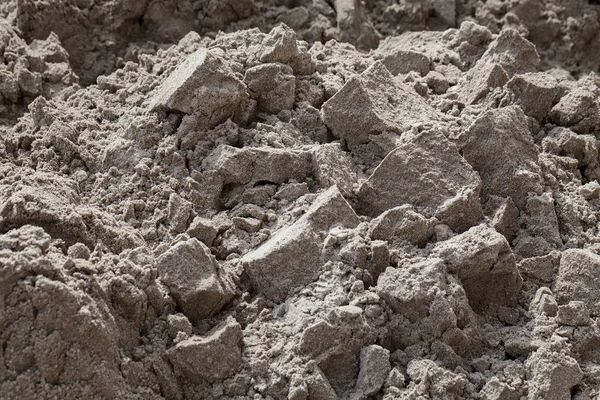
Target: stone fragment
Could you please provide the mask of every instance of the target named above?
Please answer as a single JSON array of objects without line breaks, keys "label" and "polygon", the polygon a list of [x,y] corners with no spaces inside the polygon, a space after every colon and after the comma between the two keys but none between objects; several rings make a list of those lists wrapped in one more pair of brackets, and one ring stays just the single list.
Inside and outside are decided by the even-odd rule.
[{"label": "stone fragment", "polygon": [[583,134],[577,134],[568,128],[556,127],[550,131],[546,137],[542,140],[542,150],[547,153],[565,157],[570,157],[576,159],[578,164],[578,169],[582,172],[583,176],[591,180],[600,179],[600,170],[598,146],[595,136]]},{"label": "stone fragment", "polygon": [[412,321],[415,321],[428,315],[431,304],[435,297],[435,293],[429,289],[435,287],[443,287],[445,268],[443,260],[436,258],[431,259],[415,262],[408,267],[397,268],[389,267],[380,275],[377,284],[376,291],[390,306],[395,311],[404,315]]},{"label": "stone fragment", "polygon": [[412,389],[417,393],[428,393],[431,398],[440,399],[461,399],[468,398],[467,391],[468,380],[463,376],[452,372],[439,366],[433,361],[426,359],[416,359],[409,362],[407,368],[407,373],[411,382],[407,389]]},{"label": "stone fragment", "polygon": [[521,109],[515,106],[505,108],[497,109],[486,112],[480,117],[465,131],[459,135],[456,141],[458,147],[467,161],[479,174],[483,183],[482,190],[482,196],[485,201],[491,195],[502,197],[511,197],[515,205],[522,211],[525,207],[529,192],[542,193],[542,181],[540,168],[537,163],[538,153],[529,131],[526,117]]},{"label": "stone fragment", "polygon": [[184,199],[176,193],[172,193],[169,197],[168,208],[168,218],[170,222],[171,228],[174,232],[181,233],[187,229],[189,220],[192,212],[192,203]]},{"label": "stone fragment", "polygon": [[263,45],[265,49],[262,54],[260,60],[264,63],[279,63],[289,65],[295,73],[302,75],[311,75],[315,70],[315,63],[305,46],[298,46],[296,32],[284,24],[282,24],[272,29],[267,36]]},{"label": "stone fragment", "polygon": [[255,289],[273,301],[283,301],[291,290],[311,282],[319,276],[322,267],[321,252],[322,241],[329,230],[335,226],[350,228],[357,227],[359,220],[352,208],[343,197],[335,185],[318,196],[305,214],[292,225],[277,232],[269,240],[253,251],[245,255],[241,261]]},{"label": "stone fragment", "polygon": [[336,344],[339,337],[339,333],[336,327],[325,321],[321,320],[308,327],[303,333],[300,341],[300,345],[299,349],[301,353],[314,358],[324,353]]},{"label": "stone fragment", "polygon": [[487,95],[492,88],[504,86],[513,75],[536,71],[535,70],[540,61],[534,45],[526,40],[515,29],[504,29],[490,45],[486,51],[473,68],[468,71],[463,82],[458,87],[460,99],[466,103],[471,104],[476,103]]},{"label": "stone fragment", "polygon": [[495,229],[506,237],[509,242],[516,236],[519,230],[519,209],[515,206],[511,197],[507,197],[503,199],[497,198],[500,199],[500,203],[497,207],[494,213],[490,224]]},{"label": "stone fragment", "polygon": [[493,377],[487,382],[479,394],[480,394],[482,400],[519,400],[520,398],[519,391],[518,391],[507,383],[499,381],[497,377]]},{"label": "stone fragment", "polygon": [[155,92],[149,106],[151,110],[158,110],[177,111],[187,114],[194,114],[203,128],[211,128],[225,121],[229,118],[234,118],[240,114],[247,95],[244,83],[237,79],[223,59],[214,53],[205,49],[201,49],[188,56],[186,60],[174,70]]},{"label": "stone fragment", "polygon": [[352,43],[359,49],[364,50],[369,50],[377,47],[379,43],[379,35],[368,17],[368,13],[364,6],[364,3],[360,0],[334,0],[334,5],[336,12],[337,25],[341,34],[340,40]]},{"label": "stone fragment", "polygon": [[359,144],[369,142],[369,135],[378,135],[385,131],[394,132],[398,134],[408,130],[413,126],[439,120],[437,112],[430,106],[409,86],[396,80],[382,63],[378,61],[360,75],[352,77],[336,94],[323,105],[322,111],[325,124],[331,129],[334,136],[344,139],[348,144],[351,150]]},{"label": "stone fragment", "polygon": [[402,74],[407,74],[412,71],[419,73],[422,76],[429,74],[431,61],[426,55],[412,50],[392,49],[385,49],[385,47],[377,52],[381,56],[381,61],[390,72],[394,76]]},{"label": "stone fragment", "polygon": [[167,351],[167,355],[175,370],[175,374],[193,383],[212,382],[226,378],[236,372],[242,366],[242,358],[241,347],[243,343],[243,335],[241,326],[230,316],[228,319],[203,336],[194,336],[178,343]]},{"label": "stone fragment", "polygon": [[216,170],[222,178],[223,185],[231,183],[248,184],[253,184],[257,182],[283,183],[289,180],[304,181],[312,174],[312,165],[310,153],[301,151],[263,147],[251,147],[237,148],[226,145],[220,145],[204,160],[202,165],[205,170]]},{"label": "stone fragment", "polygon": [[194,237],[203,243],[207,246],[211,246],[218,233],[217,229],[212,221],[202,217],[198,216],[194,218],[194,219],[186,232],[192,237]]},{"label": "stone fragment", "polygon": [[551,348],[551,344],[544,344],[528,358],[525,363],[529,385],[528,399],[566,400],[571,398],[571,388],[576,385],[581,381],[583,374],[576,360],[570,356],[561,352],[556,351]]},{"label": "stone fragment", "polygon": [[518,268],[523,277],[529,280],[534,280],[546,284],[551,284],[557,276],[560,260],[560,252],[551,252],[550,254],[542,256],[522,259],[518,264]]},{"label": "stone fragment", "polygon": [[369,396],[376,394],[381,388],[385,382],[391,369],[390,359],[390,351],[378,345],[370,345],[362,348],[360,355],[360,369],[356,385],[356,390],[364,395]]},{"label": "stone fragment", "polygon": [[540,62],[539,56],[534,45],[523,37],[516,29],[508,28],[501,31],[494,41],[489,45],[480,62],[493,63],[499,64],[506,72],[511,77],[516,74],[526,73],[535,71]]},{"label": "stone fragment", "polygon": [[369,234],[372,239],[392,241],[397,238],[418,246],[424,246],[433,234],[434,221],[414,211],[412,207],[408,205],[403,205],[386,211],[376,218],[372,220],[369,230]]},{"label": "stone fragment", "polygon": [[507,84],[507,88],[512,92],[515,97],[515,101],[523,110],[526,115],[541,120],[547,116],[554,104],[554,100],[558,93],[558,83],[554,77],[547,73],[541,72],[537,73],[528,73],[514,76]]},{"label": "stone fragment", "polygon": [[357,176],[353,162],[349,155],[343,151],[339,143],[330,143],[318,146],[312,151],[313,169],[313,174],[319,184],[323,187],[329,187],[335,184],[344,196],[350,196],[353,192],[353,187],[357,180]]},{"label": "stone fragment", "polygon": [[572,301],[582,301],[586,303],[590,310],[591,315],[595,317],[600,315],[600,256],[588,250],[580,249],[568,249],[562,253],[558,272],[553,290],[560,305]]},{"label": "stone fragment", "polygon": [[218,264],[206,246],[195,238],[177,244],[161,255],[157,261],[158,272],[162,282],[166,285],[177,304],[188,318],[194,323],[206,318],[210,317],[220,310],[234,295],[233,285],[226,277],[222,275]]},{"label": "stone fragment", "polygon": [[515,259],[507,239],[492,228],[482,224],[439,244],[433,251],[433,255],[442,258],[448,265],[449,271],[456,274],[462,283],[471,306],[475,311],[482,310],[492,306],[511,306],[516,305],[520,288],[522,284],[522,279],[517,269]]},{"label": "stone fragment", "polygon": [[262,222],[258,219],[249,217],[233,217],[232,220],[233,224],[238,228],[246,231],[252,233],[258,232],[262,226]]},{"label": "stone fragment", "polygon": [[530,305],[530,312],[537,314],[541,314],[550,317],[556,316],[558,309],[558,305],[554,296],[550,289],[546,287],[540,287],[536,292],[535,296]]},{"label": "stone fragment", "polygon": [[435,216],[441,221],[455,229],[464,230],[478,222],[482,217],[482,211],[479,199],[480,181],[478,175],[460,155],[454,145],[438,132],[428,132],[418,135],[404,135],[399,146],[386,157],[367,180],[361,185],[358,195],[360,209],[368,215],[377,216],[389,209],[406,204],[412,204],[416,210],[426,216]]},{"label": "stone fragment", "polygon": [[467,104],[474,104],[485,98],[489,92],[495,88],[504,86],[508,81],[508,76],[505,70],[498,63],[485,63],[479,64],[467,72],[464,82],[458,87],[460,100]]},{"label": "stone fragment", "polygon": [[579,301],[571,301],[567,304],[558,306],[558,311],[556,316],[556,320],[559,324],[563,325],[574,326],[589,326],[592,322],[589,316],[589,311],[585,302]]},{"label": "stone fragment", "polygon": [[266,63],[247,69],[245,75],[244,80],[248,87],[250,97],[257,100],[259,108],[268,113],[276,114],[283,110],[290,110],[294,103],[296,83],[292,68],[284,64],[270,63]]},{"label": "stone fragment", "polygon": [[565,127],[569,127],[574,131],[582,134],[596,132],[600,123],[600,102],[597,100],[599,91],[593,76],[587,76],[579,81],[577,85],[558,102],[552,109],[549,116],[549,120],[557,125]]}]

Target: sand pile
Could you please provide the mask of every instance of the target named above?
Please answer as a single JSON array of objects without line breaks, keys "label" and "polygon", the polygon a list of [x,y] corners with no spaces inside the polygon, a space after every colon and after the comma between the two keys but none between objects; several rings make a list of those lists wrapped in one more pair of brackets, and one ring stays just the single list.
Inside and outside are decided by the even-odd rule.
[{"label": "sand pile", "polygon": [[21,0],[0,5],[0,130],[0,399],[283,399],[294,400],[365,399],[600,399],[600,222],[599,95],[600,5],[584,1],[492,1],[226,0],[107,2]]}]

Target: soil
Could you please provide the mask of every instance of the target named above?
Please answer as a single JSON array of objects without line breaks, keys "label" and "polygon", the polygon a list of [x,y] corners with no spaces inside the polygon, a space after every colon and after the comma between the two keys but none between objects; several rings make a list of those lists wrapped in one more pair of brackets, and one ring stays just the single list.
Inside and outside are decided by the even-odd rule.
[{"label": "soil", "polygon": [[284,399],[293,400],[428,399],[600,399],[600,67],[600,2],[582,0],[233,0],[123,1],[7,0],[0,5],[0,399]]}]

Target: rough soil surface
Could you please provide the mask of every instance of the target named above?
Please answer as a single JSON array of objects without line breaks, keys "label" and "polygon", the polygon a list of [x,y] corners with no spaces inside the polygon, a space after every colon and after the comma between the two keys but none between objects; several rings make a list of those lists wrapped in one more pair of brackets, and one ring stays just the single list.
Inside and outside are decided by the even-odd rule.
[{"label": "rough soil surface", "polygon": [[589,0],[380,0],[133,0],[6,0],[0,8],[0,399],[215,399],[360,400],[365,399],[600,400],[600,2]]}]

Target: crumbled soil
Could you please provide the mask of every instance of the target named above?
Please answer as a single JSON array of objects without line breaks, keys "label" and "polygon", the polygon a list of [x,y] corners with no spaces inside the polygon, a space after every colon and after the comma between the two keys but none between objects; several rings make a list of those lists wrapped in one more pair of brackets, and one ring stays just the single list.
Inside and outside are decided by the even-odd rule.
[{"label": "crumbled soil", "polygon": [[0,399],[279,399],[298,400],[361,399],[600,399],[600,76],[600,3],[582,0],[380,0],[248,0],[114,1],[18,0],[0,4],[0,362]]}]

